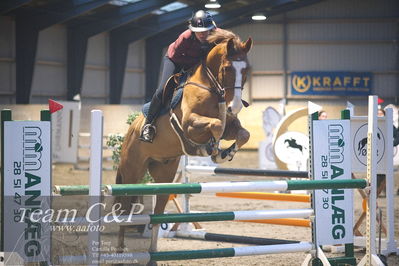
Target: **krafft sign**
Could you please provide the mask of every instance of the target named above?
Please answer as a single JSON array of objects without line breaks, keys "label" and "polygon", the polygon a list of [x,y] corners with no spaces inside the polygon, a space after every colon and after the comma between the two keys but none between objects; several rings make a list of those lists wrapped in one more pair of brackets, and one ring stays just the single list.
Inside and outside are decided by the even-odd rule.
[{"label": "krafft sign", "polygon": [[[350,120],[323,120],[321,121],[313,121],[313,147],[317,152],[313,152],[313,175],[315,180],[334,180],[351,179],[351,159]],[[353,189],[325,189],[323,190],[315,190],[315,197],[316,201],[314,206],[316,215],[316,233],[319,245],[331,245],[338,244],[353,243]]]},{"label": "krafft sign", "polygon": [[50,232],[48,224],[44,224],[40,222],[35,222],[30,219],[30,214],[36,210],[41,210],[45,211],[50,208],[51,182],[51,149],[50,144],[51,134],[50,121],[4,121],[4,154],[8,155],[4,157],[4,231],[4,251],[7,253],[18,253],[24,262],[31,262],[50,261]]},{"label": "krafft sign", "polygon": [[326,72],[313,71],[309,72],[291,72],[291,93],[294,95],[368,95],[371,93],[372,85],[372,73],[368,72]]}]

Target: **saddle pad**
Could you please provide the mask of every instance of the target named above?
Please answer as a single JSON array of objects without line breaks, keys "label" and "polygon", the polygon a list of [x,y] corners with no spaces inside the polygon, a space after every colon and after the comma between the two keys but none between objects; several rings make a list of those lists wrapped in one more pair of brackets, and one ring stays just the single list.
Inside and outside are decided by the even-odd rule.
[{"label": "saddle pad", "polygon": [[[182,98],[183,93],[183,89],[181,88],[175,92],[175,93],[172,99],[170,106],[166,107],[163,106],[158,116],[158,117],[165,114],[169,112],[170,109],[174,109],[180,102]],[[150,102],[147,103],[142,106],[142,112],[145,117],[147,117],[148,112],[150,104]]]}]

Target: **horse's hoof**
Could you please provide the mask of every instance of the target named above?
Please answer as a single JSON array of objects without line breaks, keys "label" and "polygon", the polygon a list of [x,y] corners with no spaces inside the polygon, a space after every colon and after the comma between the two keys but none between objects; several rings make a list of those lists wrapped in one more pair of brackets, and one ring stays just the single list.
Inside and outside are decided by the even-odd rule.
[{"label": "horse's hoof", "polygon": [[142,129],[141,134],[139,138],[142,141],[152,143],[156,133],[156,129],[154,125],[150,124],[145,124]]}]

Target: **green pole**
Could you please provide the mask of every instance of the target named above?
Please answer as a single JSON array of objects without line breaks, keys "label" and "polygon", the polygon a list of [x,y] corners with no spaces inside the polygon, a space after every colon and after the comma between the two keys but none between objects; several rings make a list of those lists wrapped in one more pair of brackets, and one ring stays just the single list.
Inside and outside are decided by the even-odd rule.
[{"label": "green pole", "polygon": [[133,186],[128,184],[126,185],[120,184],[114,185],[110,185],[112,192],[112,196],[135,195],[150,195],[157,194],[155,195],[164,194],[182,194],[201,193],[202,187],[201,189],[201,184],[197,183],[190,183],[186,184],[154,184],[156,185],[148,184],[138,184]]},{"label": "green pole", "polygon": [[231,221],[235,219],[235,215],[234,212],[220,212],[218,213],[198,213],[176,214],[168,214],[150,215],[150,223],[153,224],[169,223],[190,222],[194,222],[217,221]]},{"label": "green pole", "polygon": [[288,180],[287,182],[288,186],[287,190],[305,190],[326,189],[338,189],[361,188],[365,188],[367,185],[367,180],[363,179],[352,179],[350,180]]},{"label": "green pole", "polygon": [[41,110],[40,113],[40,120],[43,121],[51,121],[51,115],[49,110]]},{"label": "green pole", "polygon": [[150,253],[151,259],[153,261],[180,260],[200,259],[207,258],[214,258],[229,257],[233,257],[235,256],[235,252],[234,248],[226,248],[222,249],[208,249],[204,250],[182,251],[170,251],[162,252]]}]

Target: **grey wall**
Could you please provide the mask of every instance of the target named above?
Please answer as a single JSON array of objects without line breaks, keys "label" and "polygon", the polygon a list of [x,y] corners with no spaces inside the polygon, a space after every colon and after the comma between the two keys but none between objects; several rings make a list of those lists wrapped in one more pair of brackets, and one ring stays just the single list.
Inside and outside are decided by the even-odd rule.
[{"label": "grey wall", "polygon": [[[287,86],[287,100],[300,101],[302,96],[291,96],[289,84],[289,75],[291,71],[365,71],[372,72],[374,80],[373,93],[392,101],[398,100],[399,94],[398,44],[397,40],[399,36],[399,1],[393,0],[331,0],[286,13],[285,19],[282,15],[273,17],[264,22],[239,26],[231,29],[245,39],[249,36],[254,37],[255,45],[250,55],[250,61],[253,68],[251,82],[251,93],[254,100],[268,100],[279,99],[285,95],[285,86]],[[326,101],[342,101],[342,97],[331,96],[327,97],[311,96],[313,100]],[[352,97],[345,100],[362,101],[366,97]],[[287,75],[287,84],[284,83],[284,71]],[[284,58],[286,62],[286,69],[284,69]]]},{"label": "grey wall", "polygon": [[[39,36],[37,53],[32,85],[32,94],[31,103],[43,103],[47,102],[48,98],[54,98],[60,100],[66,100],[66,42],[66,27],[63,25],[56,25],[40,32]],[[106,104],[109,92],[109,33],[103,33],[94,36],[89,39],[83,78],[81,99],[83,103]],[[0,103],[15,103],[15,36],[14,29],[15,25],[14,20],[10,17],[0,16]],[[122,100],[123,103],[133,103],[142,102],[144,97],[144,67],[145,62],[144,53],[144,41],[139,41],[130,45],[129,48]]]},{"label": "grey wall", "polygon": [[[249,57],[252,68],[252,75],[247,85],[246,96],[259,101],[274,101],[285,97],[290,101],[298,102],[308,100],[290,94],[289,75],[291,71],[371,71],[374,75],[374,93],[391,101],[397,100],[399,84],[398,40],[399,36],[399,0],[329,0],[303,8],[270,18],[264,22],[245,24],[231,29],[245,39],[250,35],[254,38],[255,44]],[[40,32],[38,49],[32,87],[32,103],[45,103],[48,98],[65,99],[66,91],[66,26],[57,25]],[[84,103],[99,104],[106,104],[109,91],[109,33],[103,33],[89,39],[82,91],[82,99]],[[14,22],[12,18],[2,16],[0,20],[0,103],[15,103],[15,49]],[[130,45],[122,96],[122,104],[141,103],[144,97],[145,79],[145,42],[142,40]],[[342,97],[325,97],[311,96],[314,101],[342,101]],[[345,100],[363,101],[366,97],[352,97]],[[284,73],[288,79],[284,82]]]}]

